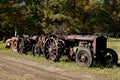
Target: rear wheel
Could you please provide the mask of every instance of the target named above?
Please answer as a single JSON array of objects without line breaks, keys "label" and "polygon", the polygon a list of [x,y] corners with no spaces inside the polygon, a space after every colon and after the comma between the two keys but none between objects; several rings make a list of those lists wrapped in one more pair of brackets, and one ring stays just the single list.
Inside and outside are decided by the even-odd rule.
[{"label": "rear wheel", "polygon": [[24,40],[25,39],[21,38],[18,40],[17,51],[19,53],[26,53],[25,45]]},{"label": "rear wheel", "polygon": [[50,38],[47,39],[44,46],[44,52],[46,59],[49,59],[53,61],[58,61],[60,59],[60,55],[61,55],[58,51],[58,43],[56,39],[50,37]]},{"label": "rear wheel", "polygon": [[40,47],[36,44],[34,46],[33,44],[32,51],[33,56],[38,56],[39,57],[41,53]]},{"label": "rear wheel", "polygon": [[91,52],[88,48],[82,48],[78,49],[76,56],[76,61],[79,66],[91,67],[89,66],[91,66],[93,62],[93,58]]}]

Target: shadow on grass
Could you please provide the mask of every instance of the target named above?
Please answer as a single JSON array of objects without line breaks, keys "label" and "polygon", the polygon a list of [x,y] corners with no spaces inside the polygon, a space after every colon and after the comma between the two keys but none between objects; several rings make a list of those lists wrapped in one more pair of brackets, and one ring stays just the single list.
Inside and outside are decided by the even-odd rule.
[{"label": "shadow on grass", "polygon": [[120,67],[120,63],[119,64],[118,62],[117,67]]},{"label": "shadow on grass", "polygon": [[[95,60],[92,65],[93,66],[88,67],[91,68],[98,68],[102,69],[107,68],[113,68],[114,66],[118,66],[117,65],[108,64],[107,66],[107,64],[103,64],[99,62],[95,62]],[[58,62],[70,63],[73,62],[77,64],[75,60],[73,60],[71,61],[70,59],[66,58],[62,59]],[[120,64],[118,65],[120,68]]]},{"label": "shadow on grass", "polygon": [[93,63],[92,67],[104,69],[105,68],[113,68],[120,67],[120,63],[116,64],[105,64],[98,62],[93,62]]}]

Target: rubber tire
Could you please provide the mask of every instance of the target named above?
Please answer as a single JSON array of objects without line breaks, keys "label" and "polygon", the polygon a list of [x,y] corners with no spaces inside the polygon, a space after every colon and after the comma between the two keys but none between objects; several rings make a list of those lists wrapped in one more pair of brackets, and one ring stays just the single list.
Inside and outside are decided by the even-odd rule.
[{"label": "rubber tire", "polygon": [[[90,50],[91,49],[85,48],[78,48],[78,50],[76,54],[76,59],[75,57],[76,63],[80,66],[84,67],[88,67],[92,66],[93,60],[93,56]],[[84,54],[85,52],[87,55],[87,61],[88,59],[87,63],[83,64],[85,63],[81,63],[80,58],[79,60],[80,55]]]},{"label": "rubber tire", "polygon": [[106,55],[109,51],[112,56],[113,60],[112,59],[111,63],[116,65],[118,62],[118,56],[116,52],[112,49],[111,48],[107,48],[107,52]]}]

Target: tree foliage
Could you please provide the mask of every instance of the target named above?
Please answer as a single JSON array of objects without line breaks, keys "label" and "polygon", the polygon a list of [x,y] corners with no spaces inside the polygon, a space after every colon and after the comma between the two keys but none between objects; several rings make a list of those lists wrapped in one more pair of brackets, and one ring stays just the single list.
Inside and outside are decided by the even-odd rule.
[{"label": "tree foliage", "polygon": [[40,34],[59,33],[65,33],[65,32],[73,34],[92,34],[96,32],[107,32],[105,31],[112,32],[119,32],[120,30],[120,0],[1,0],[0,3],[0,32],[2,35],[6,35],[8,32],[8,35],[13,35],[16,28],[19,34],[32,34],[32,35],[36,34]]}]

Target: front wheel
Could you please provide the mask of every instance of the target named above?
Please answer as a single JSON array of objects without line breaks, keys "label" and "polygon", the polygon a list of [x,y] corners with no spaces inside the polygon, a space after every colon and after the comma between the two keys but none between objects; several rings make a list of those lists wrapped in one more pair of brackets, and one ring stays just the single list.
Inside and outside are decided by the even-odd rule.
[{"label": "front wheel", "polygon": [[113,49],[107,48],[107,53],[106,51],[105,59],[107,64],[115,64],[115,66],[118,62],[118,55],[117,54]]},{"label": "front wheel", "polygon": [[91,52],[88,48],[79,48],[76,54],[76,61],[79,66],[90,67],[91,66],[93,62],[93,58]]}]

